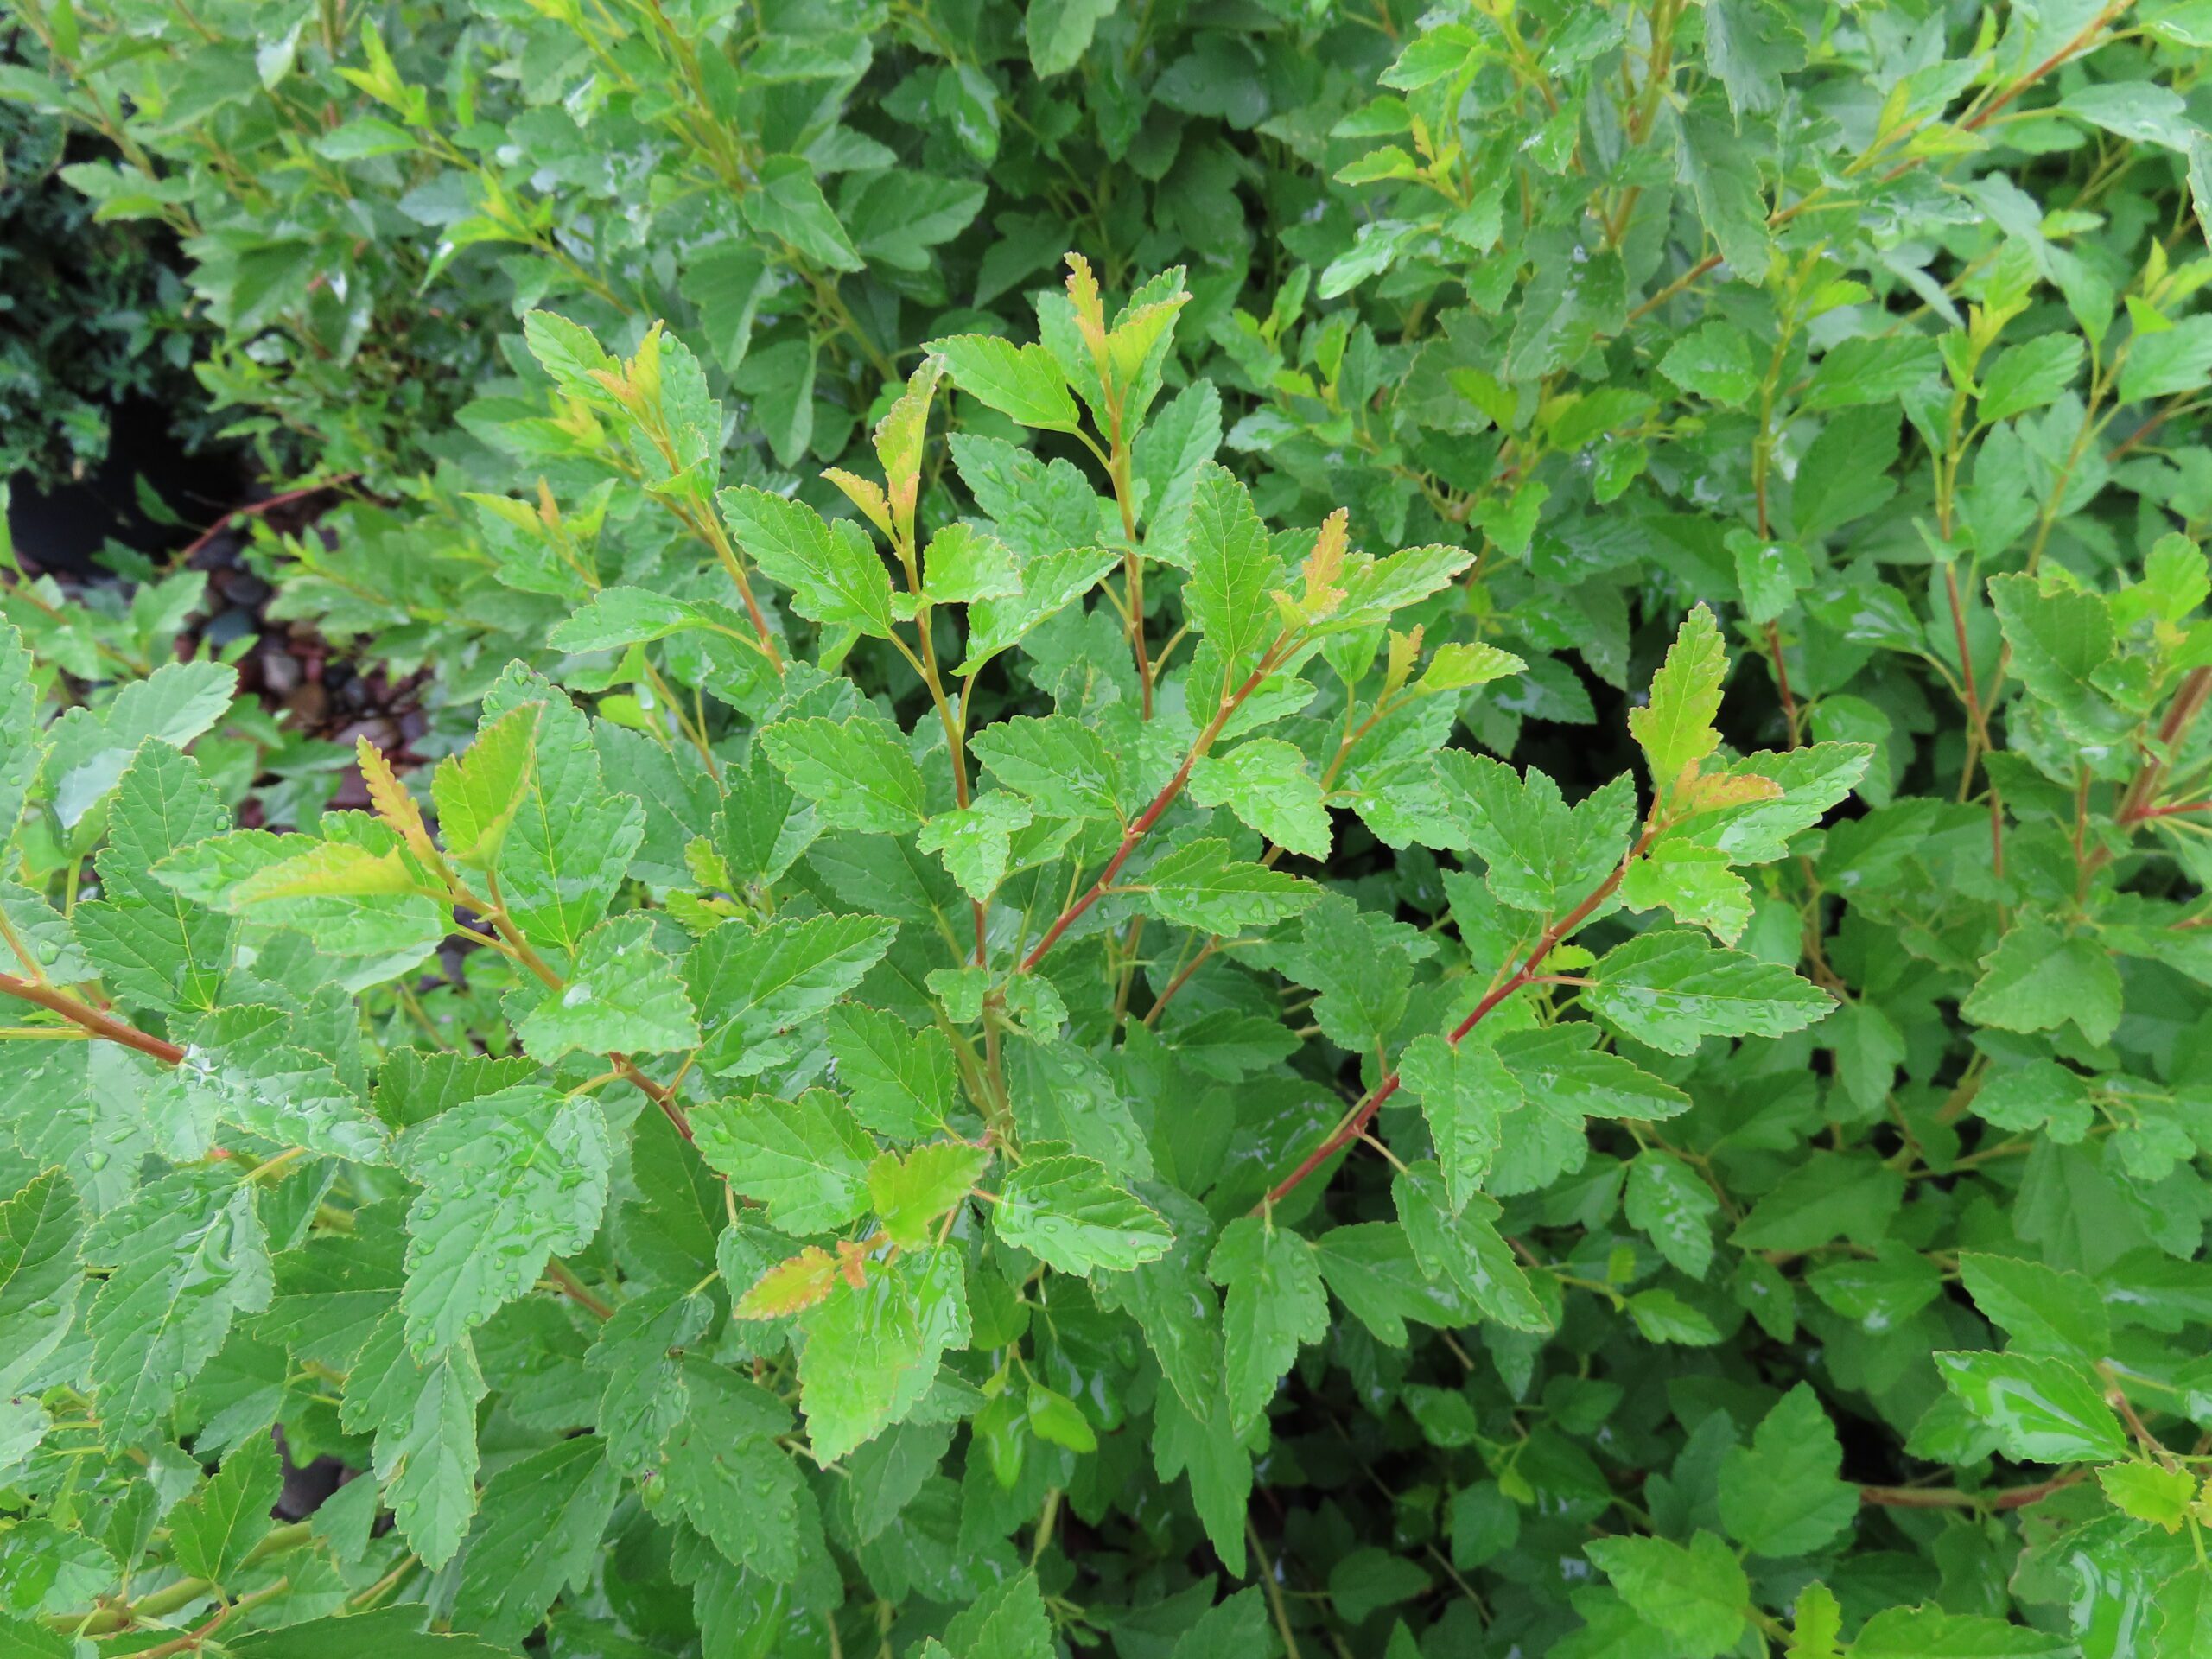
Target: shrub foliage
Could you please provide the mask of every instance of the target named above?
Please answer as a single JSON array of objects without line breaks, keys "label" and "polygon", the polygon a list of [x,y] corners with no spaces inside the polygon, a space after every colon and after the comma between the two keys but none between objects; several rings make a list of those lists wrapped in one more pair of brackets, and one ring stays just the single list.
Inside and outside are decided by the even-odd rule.
[{"label": "shrub foliage", "polygon": [[[2212,474],[2204,4],[1470,0],[1461,6],[488,4],[480,8],[10,3],[48,55],[0,90],[107,137],[114,159],[70,170],[104,217],[165,221],[219,340],[202,378],[275,463],[356,483],[324,536],[262,538],[274,610],[432,683],[435,719],[411,753],[357,749],[368,810],[337,810],[217,652],[162,661],[200,592],[188,572],[90,603],[22,577],[0,597],[0,918],[20,1019],[0,1069],[3,1639],[24,1652],[448,1655],[1138,1656],[2204,1656],[2212,1645],[2200,1477],[2212,1439],[2212,1008],[2207,1007]],[[300,1520],[281,1448],[364,1471]]]}]

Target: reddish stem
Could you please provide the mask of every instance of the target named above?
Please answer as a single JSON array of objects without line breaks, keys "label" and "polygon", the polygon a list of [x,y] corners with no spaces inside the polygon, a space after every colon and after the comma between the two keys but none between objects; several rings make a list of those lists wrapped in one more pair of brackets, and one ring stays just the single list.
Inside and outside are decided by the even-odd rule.
[{"label": "reddish stem", "polygon": [[55,1013],[97,1037],[128,1046],[169,1065],[179,1064],[184,1057],[184,1049],[114,1018],[48,986],[0,973],[0,991]]},{"label": "reddish stem", "polygon": [[1215,715],[1196,740],[1174,775],[1127,830],[1120,845],[1093,885],[1057,917],[1037,944],[1020,961],[1018,971],[1027,973],[1033,969],[1070,926],[1106,893],[1139,842],[1183,791],[1196,762],[1205,754],[1237,709],[1255,691],[1274,666],[1288,635],[1279,639],[1237,690],[1224,699]]},{"label": "reddish stem", "polygon": [[1964,1508],[2007,1510],[2023,1508],[2083,1478],[2079,1470],[2030,1485],[1984,1493],[1965,1492],[1954,1488],[1929,1488],[1860,1486],[1860,1501],[1867,1505],[1914,1509],[1944,1509]]},{"label": "reddish stem", "polygon": [[[1489,991],[1446,1039],[1454,1046],[1510,995],[1532,982],[1543,959],[1615,893],[1631,861],[1647,849],[1659,831],[1651,824],[1608,877],[1564,918],[1549,926],[1531,949],[1517,971]],[[1361,1136],[1381,1108],[1401,1087],[1401,1073],[1395,1069],[1360,1102],[1337,1130],[1269,1192],[1252,1212],[1257,1215],[1279,1202],[1336,1153]]]}]

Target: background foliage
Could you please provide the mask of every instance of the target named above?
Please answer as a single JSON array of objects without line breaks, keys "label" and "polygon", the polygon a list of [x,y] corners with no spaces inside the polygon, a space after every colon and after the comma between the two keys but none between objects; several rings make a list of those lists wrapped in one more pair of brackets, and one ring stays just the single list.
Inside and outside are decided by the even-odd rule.
[{"label": "background foliage", "polygon": [[[65,175],[99,216],[181,239],[213,398],[278,474],[350,486],[318,533],[260,538],[272,609],[426,685],[431,724],[408,752],[358,753],[370,812],[322,810],[327,778],[205,647],[168,662],[204,595],[191,570],[84,596],[10,569],[0,674],[7,1033],[5,1634],[27,1652],[1049,1655],[2018,1655],[2212,1654],[2199,1473],[2212,1446],[2205,855],[2211,147],[2203,3],[1961,4],[969,5],[10,3],[42,56],[0,70],[0,94],[108,148]],[[283,1510],[283,1450],[368,1471],[307,1516]]]}]

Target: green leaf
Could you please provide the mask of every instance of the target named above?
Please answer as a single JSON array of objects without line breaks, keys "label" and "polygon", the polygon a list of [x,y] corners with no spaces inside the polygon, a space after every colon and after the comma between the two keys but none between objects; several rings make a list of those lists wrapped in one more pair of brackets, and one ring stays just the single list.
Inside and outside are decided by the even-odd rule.
[{"label": "green leaf", "polygon": [[1224,696],[1246,677],[1283,626],[1269,595],[1287,579],[1283,566],[1245,488],[1224,468],[1208,461],[1199,468],[1192,503],[1189,573],[1184,587],[1184,601],[1192,628],[1216,648],[1223,660]]},{"label": "green leaf", "polygon": [[139,751],[123,776],[110,813],[110,842],[97,856],[101,899],[79,906],[72,917],[79,940],[114,995],[130,1005],[169,1012],[214,1007],[226,967],[235,925],[229,919],[188,901],[151,875],[153,867],[168,855],[218,833],[226,821],[218,798],[193,761],[166,743],[150,742]]},{"label": "green leaf", "polygon": [[565,1440],[498,1471],[486,1484],[481,1513],[470,1537],[452,1623],[504,1645],[519,1645],[565,1586],[586,1583],[621,1486],[619,1478],[606,1457],[606,1441],[588,1433]]},{"label": "green leaf", "polygon": [[1607,953],[1592,971],[1597,982],[1582,994],[1590,1010],[1611,1028],[1671,1054],[1692,1054],[1707,1036],[1779,1036],[1821,1020],[1835,1005],[1830,995],[1780,965],[1714,946],[1700,934],[1681,930],[1660,930],[1637,937]]},{"label": "green leaf", "polygon": [[1630,1164],[1624,1198],[1624,1211],[1630,1224],[1646,1235],[1670,1264],[1691,1278],[1704,1279],[1713,1253],[1712,1222],[1720,1205],[1718,1198],[1686,1163],[1670,1153],[1647,1148]]},{"label": "green leaf", "polygon": [[508,1650],[467,1636],[426,1632],[423,1628],[427,1611],[420,1604],[394,1605],[362,1613],[321,1618],[228,1638],[225,1649],[244,1659],[507,1659]]},{"label": "green leaf", "polygon": [[2096,1475],[2107,1495],[2123,1515],[2158,1527],[2168,1534],[2177,1533],[2187,1518],[2196,1492],[2198,1481],[2190,1473],[2146,1463],[2130,1463],[2100,1468]]},{"label": "green leaf", "polygon": [[849,1091],[851,1113],[864,1128],[893,1141],[912,1141],[942,1131],[960,1101],[957,1062],[949,1039],[936,1027],[912,1027],[895,1014],[855,1003],[841,1003],[828,1016],[828,1042],[840,1083]]},{"label": "green leaf", "polygon": [[524,775],[520,803],[499,845],[493,868],[502,887],[500,896],[517,927],[535,944],[573,956],[626,877],[644,836],[645,810],[634,797],[608,791],[588,722],[563,694],[518,666],[512,666],[485,696],[484,721],[492,723],[511,709],[543,702],[532,743],[532,761]]},{"label": "green leaf", "polygon": [[671,1435],[658,1474],[659,1490],[729,1561],[775,1582],[789,1582],[799,1573],[801,1476],[775,1437],[791,1432],[789,1408],[754,1382],[693,1357],[683,1366],[690,1409],[680,1428]]},{"label": "green leaf", "polygon": [[2119,402],[2126,404],[2198,391],[2212,382],[2212,315],[2200,315],[2186,318],[2163,332],[2134,335],[2118,382]]},{"label": "green leaf", "polygon": [[1990,599],[2012,653],[2011,670],[2033,696],[2050,705],[2070,726],[2087,731],[2105,731],[2115,718],[2093,677],[2113,658],[2115,642],[2109,606],[2101,596],[2061,588],[2041,588],[2034,577],[2014,575],[1993,578],[1988,584]]},{"label": "green leaf", "polygon": [[0,1206],[0,1352],[10,1357],[0,1362],[0,1383],[11,1385],[18,1373],[41,1362],[68,1333],[83,1274],[78,1259],[80,1211],[73,1187],[59,1170],[49,1170],[31,1180]]},{"label": "green leaf", "polygon": [[[12,932],[5,961],[10,971],[31,972],[54,985],[71,986],[95,978],[97,969],[78,942],[73,926],[39,893],[10,880],[0,878],[0,918]],[[28,961],[17,961],[16,950],[27,953]]]},{"label": "green leaf", "polygon": [[1516,1332],[1548,1332],[1555,1323],[1496,1224],[1500,1212],[1494,1201],[1479,1197],[1469,1200],[1463,1212],[1453,1215],[1435,1166],[1423,1160],[1394,1178],[1393,1191],[1407,1242],[1424,1276],[1447,1281],[1484,1316]]},{"label": "green leaf", "polygon": [[180,749],[213,728],[229,709],[237,690],[237,672],[226,664],[199,661],[164,664],[144,679],[129,682],[104,709],[73,708],[54,725],[43,774],[44,788],[64,829],[74,829],[109,797],[146,744],[152,742]]},{"label": "green leaf", "polygon": [[419,1361],[442,1354],[499,1309],[534,1286],[550,1256],[580,1251],[596,1231],[605,1206],[613,1150],[606,1120],[591,1096],[563,1096],[543,1084],[525,1083],[470,1100],[407,1131],[398,1145],[401,1166],[423,1189],[408,1212],[407,1283],[401,1298],[409,1347]]},{"label": "green leaf", "polygon": [[2000,1446],[2009,1457],[2044,1463],[2114,1460],[2126,1455],[2127,1441],[2118,1418],[2088,1372],[2072,1361],[2013,1353],[1939,1352],[1933,1357],[1945,1383],[1977,1420],[1996,1432]]},{"label": "green leaf", "polygon": [[1303,911],[1321,897],[1320,890],[1306,881],[1256,862],[1235,861],[1227,841],[1209,838],[1183,844],[1147,868],[1140,876],[1152,909],[1169,922],[1224,936],[1266,928]]},{"label": "green leaf", "polygon": [[1049,352],[1040,345],[1017,346],[1004,339],[982,334],[964,334],[933,340],[924,348],[943,358],[948,375],[961,391],[1024,426],[1072,433],[1080,429],[1081,416],[1058,366]]},{"label": "green leaf", "polygon": [[1243,1216],[1225,1227],[1207,1265],[1208,1276],[1226,1289],[1224,1324],[1226,1364],[1226,1399],[1231,1428],[1240,1434],[1260,1420],[1303,1344],[1322,1341],[1328,1331],[1327,1297],[1312,1244],[1300,1236],[1257,1218]]},{"label": "green leaf", "polygon": [[93,1296],[86,1323],[93,1346],[91,1370],[104,1427],[120,1444],[137,1444],[161,1423],[178,1395],[221,1346],[237,1314],[259,1312],[268,1306],[271,1287],[270,1263],[252,1192],[232,1171],[200,1165],[176,1171],[140,1187],[130,1201],[100,1217],[87,1231],[83,1248],[87,1265],[111,1269]]},{"label": "green leaf", "polygon": [[1029,804],[1010,791],[993,791],[975,798],[969,807],[937,814],[923,828],[917,842],[922,851],[938,855],[948,871],[971,899],[988,899],[1004,879],[1015,834],[1029,825],[1033,817]]},{"label": "green leaf", "polygon": [[1947,1612],[1933,1606],[1885,1608],[1868,1620],[1849,1649],[1853,1659],[2036,1659],[2067,1653],[2075,1644],[2063,1637],[1988,1616]]},{"label": "green leaf", "polygon": [[867,1172],[869,1196],[885,1231],[903,1249],[920,1249],[940,1218],[963,1202],[981,1178],[991,1158],[987,1149],[957,1143],[939,1142],[916,1147],[904,1158],[887,1153],[875,1158]]},{"label": "green leaf", "polygon": [[863,530],[848,518],[828,524],[810,505],[750,486],[720,493],[720,508],[740,549],[769,576],[791,591],[793,609],[825,626],[849,626],[875,638],[893,638],[893,589],[889,572]]},{"label": "green leaf", "polygon": [[821,716],[785,721],[762,730],[760,737],[771,760],[794,791],[815,803],[823,822],[835,826],[878,834],[911,834],[920,829],[928,810],[922,775],[895,731],[880,720],[856,715],[842,721]]},{"label": "green leaf", "polygon": [[1014,553],[1002,542],[963,522],[944,525],[931,538],[924,556],[923,592],[933,604],[965,603],[1018,596],[1022,592],[1022,574]]},{"label": "green leaf", "polygon": [[855,249],[872,264],[918,273],[931,269],[932,250],[957,238],[976,218],[989,194],[984,184],[902,169],[881,172],[854,193],[841,196],[843,213],[851,225]]},{"label": "green leaf", "polygon": [[1437,1150],[1443,1186],[1454,1216],[1465,1210],[1471,1197],[1479,1191],[1499,1145],[1502,1116],[1524,1103],[1521,1087],[1494,1050],[1469,1040],[1453,1046],[1440,1036],[1424,1035],[1409,1045],[1399,1058],[1399,1075],[1407,1091],[1420,1102]]},{"label": "green leaf", "polygon": [[1056,1659],[1053,1626],[1033,1572],[1025,1572],[997,1584],[952,1619],[944,1632],[946,1645],[956,1659]]},{"label": "green leaf", "polygon": [[531,1058],[548,1064],[576,1049],[599,1054],[649,1052],[696,1046],[701,1038],[686,990],[671,962],[652,944],[653,922],[646,914],[629,914],[602,923],[582,939],[563,988],[548,991],[517,1028],[519,1041]]},{"label": "green leaf", "polygon": [[1033,1158],[1007,1173],[991,1215],[998,1235],[1061,1271],[1087,1275],[1096,1270],[1123,1271],[1160,1258],[1173,1243],[1173,1235],[1159,1215],[1116,1183],[1105,1166],[1085,1156],[1061,1154]]},{"label": "green leaf", "polygon": [[869,1267],[868,1284],[858,1288],[840,1279],[825,1300],[799,1317],[804,1341],[799,1357],[801,1398],[813,1455],[824,1462],[841,1457],[913,1410],[935,1378],[939,1357],[947,1348],[964,1346],[969,1337],[969,1319],[957,1247],[940,1246],[906,1255],[889,1265]]},{"label": "green leaf", "polygon": [[868,1206],[868,1166],[876,1148],[840,1098],[827,1090],[811,1089],[789,1103],[766,1095],[702,1103],[692,1111],[692,1126],[701,1156],[730,1183],[733,1192],[768,1205],[771,1224],[794,1235],[828,1231],[855,1218]]},{"label": "green leaf", "polygon": [[480,721],[474,741],[467,750],[442,760],[434,774],[432,788],[442,840],[448,853],[460,863],[476,868],[494,868],[508,827],[524,802],[525,787],[535,764],[535,742],[543,705],[526,703],[512,708],[496,719]]},{"label": "green leaf", "polygon": [[1605,1537],[1585,1546],[1585,1554],[1606,1574],[1624,1599],[1691,1659],[1712,1659],[1734,1647],[1745,1624],[1751,1589],[1741,1566],[1722,1541],[1708,1531],[1699,1530],[1688,1548],[1656,1537]]},{"label": "green leaf", "polygon": [[755,931],[739,922],[724,922],[692,946],[682,969],[695,1007],[708,1010],[701,1064],[715,1075],[755,1076],[789,1058],[800,1046],[795,1030],[838,1001],[884,957],[897,932],[897,924],[880,917],[821,915],[804,918],[778,917]]},{"label": "green leaf", "polygon": [[1859,1508],[1858,1488],[1839,1478],[1843,1452],[1832,1423],[1809,1384],[1799,1382],[1759,1422],[1749,1446],[1731,1446],[1720,1465],[1718,1513],[1729,1535],[1758,1555],[1774,1558],[1802,1557],[1822,1548],[1851,1524]]},{"label": "green leaf", "polygon": [[1661,372],[1683,390],[1727,407],[1742,407],[1758,393],[1761,373],[1749,337],[1732,323],[1714,319],[1679,337],[1659,363]]},{"label": "green leaf", "polygon": [[1242,821],[1287,850],[1317,860],[1328,857],[1331,837],[1330,822],[1318,783],[1308,770],[1304,755],[1291,744],[1278,739],[1257,738],[1241,743],[1225,755],[1203,756],[1192,768],[1188,783],[1188,797],[1199,806],[1228,806]]},{"label": "green leaf", "polygon": [[[40,695],[32,680],[33,662],[18,629],[0,620],[0,824],[11,835],[42,764],[44,746],[38,717]],[[11,563],[12,548],[4,528],[0,528],[0,563]],[[0,486],[0,527],[6,524],[8,516],[3,486]]]},{"label": "green leaf", "polygon": [[374,1433],[373,1467],[403,1536],[426,1564],[441,1567],[460,1548],[477,1506],[476,1409],[487,1390],[471,1342],[465,1338],[426,1361],[410,1353],[403,1316],[396,1308],[380,1323],[349,1371],[340,1414],[340,1424],[351,1433]]},{"label": "green leaf", "polygon": [[2102,1294],[2090,1279],[2026,1259],[1963,1251],[1958,1259],[1961,1281],[1980,1312],[2009,1334],[2012,1351],[2050,1356],[2094,1364],[2104,1360],[2111,1346],[2111,1331]]},{"label": "green leaf", "polygon": [[265,1433],[248,1440],[225,1459],[220,1471],[173,1510],[168,1519],[171,1548],[179,1569],[221,1586],[230,1585],[251,1548],[270,1531],[270,1515],[283,1486],[283,1470],[274,1439]]},{"label": "green leaf", "polygon": [[2022,1033],[2052,1030],[2070,1020],[2092,1043],[2104,1043],[2118,1027],[2122,1009],[2122,986],[2110,955],[2092,937],[2063,934],[2046,923],[2031,918],[2015,923],[1984,962],[1982,976],[1960,1005],[1961,1014],[1978,1024]]},{"label": "green leaf", "polygon": [[754,186],[741,198],[739,205],[747,223],[760,234],[779,239],[810,262],[840,271],[860,271],[865,264],[816,181],[815,167],[801,156],[781,155],[766,157],[756,168]]},{"label": "green leaf", "polygon": [[1904,1197],[1904,1177],[1873,1157],[1862,1154],[1816,1152],[1793,1168],[1757,1203],[1731,1233],[1731,1242],[1745,1249],[1803,1252],[1843,1236],[1870,1249],[1879,1240]]},{"label": "green leaf", "polygon": [[1705,927],[1725,944],[1732,944],[1740,937],[1753,912],[1752,893],[1745,880],[1732,870],[1726,853],[1691,842],[1662,841],[1628,866],[1618,890],[1623,902],[1633,910],[1666,908],[1680,921]]},{"label": "green leaf", "polygon": [[1684,772],[1700,765],[1719,745],[1719,734],[1713,724],[1728,667],[1726,646],[1711,611],[1701,603],[1688,614],[1651,683],[1649,704],[1629,711],[1630,728],[1645,755],[1655,791],[1671,791]]},{"label": "green leaf", "polygon": [[1458,749],[1438,756],[1438,772],[1456,804],[1462,834],[1484,864],[1488,890],[1502,904],[1544,914],[1566,913],[1612,874],[1627,849],[1637,810],[1632,784],[1623,775],[1569,809],[1556,783],[1532,766],[1522,776],[1499,762]]},{"label": "green leaf", "polygon": [[1996,358],[1983,375],[1977,414],[1983,423],[1993,423],[2048,405],[2064,393],[2077,374],[2085,352],[2081,339],[2070,334],[2056,333],[2008,347]]},{"label": "green leaf", "polygon": [[217,1119],[270,1141],[373,1166],[389,1160],[387,1133],[325,1057],[300,1045],[299,1022],[274,1008],[232,1004],[203,1018],[192,1027],[176,1072],[194,1102]]}]

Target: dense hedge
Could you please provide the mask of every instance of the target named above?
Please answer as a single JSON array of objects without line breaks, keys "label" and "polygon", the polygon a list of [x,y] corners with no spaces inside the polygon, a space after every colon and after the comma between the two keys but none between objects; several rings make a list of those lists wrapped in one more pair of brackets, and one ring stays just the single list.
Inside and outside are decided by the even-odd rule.
[{"label": "dense hedge", "polygon": [[[280,476],[345,486],[316,533],[259,537],[271,610],[423,686],[428,732],[355,760],[370,811],[320,810],[331,782],[207,649],[156,668],[200,601],[193,571],[86,598],[12,575],[0,601],[0,909],[21,1014],[2,1061],[4,1637],[29,1652],[1019,1656],[2094,1656],[2212,1654],[2198,1471],[2212,1452],[2212,1058],[2209,572],[2212,7],[1725,0],[799,5],[562,0],[462,7],[7,2],[41,48],[0,90],[111,152],[67,174],[105,219],[164,225],[190,258],[211,395]],[[278,1448],[366,1472],[303,1519]]]}]

